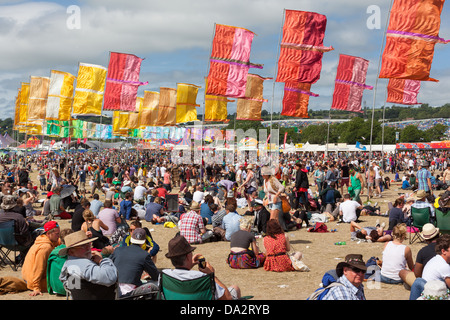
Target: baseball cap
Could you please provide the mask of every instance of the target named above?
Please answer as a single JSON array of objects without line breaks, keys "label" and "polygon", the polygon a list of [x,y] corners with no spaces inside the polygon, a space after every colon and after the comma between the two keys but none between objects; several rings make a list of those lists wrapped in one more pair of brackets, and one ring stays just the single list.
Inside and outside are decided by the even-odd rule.
[{"label": "baseball cap", "polygon": [[57,222],[55,221],[48,221],[48,222],[44,224],[44,233],[46,233],[51,230],[55,228],[59,228],[59,226]]},{"label": "baseball cap", "polygon": [[136,244],[144,244],[146,240],[146,231],[142,228],[136,228],[133,232],[131,236],[130,242]]}]

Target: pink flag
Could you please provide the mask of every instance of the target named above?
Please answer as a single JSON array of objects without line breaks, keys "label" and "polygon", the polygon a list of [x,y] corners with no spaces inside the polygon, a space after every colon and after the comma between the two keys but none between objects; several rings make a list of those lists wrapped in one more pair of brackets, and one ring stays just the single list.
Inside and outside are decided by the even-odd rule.
[{"label": "pink flag", "polygon": [[118,110],[134,112],[136,111],[136,103],[138,87],[142,85],[148,84],[148,82],[139,82],[139,76],[142,59],[134,55],[121,53],[111,52],[107,75],[103,110]]},{"label": "pink flag", "polygon": [[374,88],[365,84],[366,77],[369,61],[362,58],[341,54],[340,57],[335,83],[335,87],[331,109],[335,109],[356,112],[361,112],[361,103],[364,89],[372,90]]},{"label": "pink flag", "polygon": [[421,82],[417,80],[401,79],[390,79],[387,88],[388,93],[387,102],[391,103],[402,104],[406,105],[419,104],[417,101],[417,96],[419,92],[421,86]]},{"label": "pink flag", "polygon": [[247,78],[249,68],[262,68],[262,65],[258,65],[250,63],[250,57],[251,47],[254,35],[254,32],[242,28],[217,24],[213,41],[210,62],[210,68],[207,80],[208,85],[206,92],[207,95],[213,95],[239,98],[240,97],[245,97]]}]

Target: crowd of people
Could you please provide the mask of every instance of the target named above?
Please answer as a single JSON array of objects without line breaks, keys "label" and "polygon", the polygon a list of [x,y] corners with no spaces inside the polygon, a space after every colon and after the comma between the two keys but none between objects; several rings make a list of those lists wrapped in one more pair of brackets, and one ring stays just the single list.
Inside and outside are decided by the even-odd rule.
[{"label": "crowd of people", "polygon": [[[32,295],[40,295],[44,292],[63,295],[69,292],[74,299],[123,298],[154,294],[158,289],[161,272],[180,280],[195,279],[215,273],[209,261],[202,265],[200,253],[192,254],[197,245],[208,242],[225,241],[231,243],[227,262],[229,267],[238,269],[261,268],[267,271],[284,272],[299,270],[302,254],[292,248],[286,233],[297,229],[310,228],[316,221],[333,221],[350,224],[350,238],[370,242],[385,242],[379,281],[390,284],[404,283],[411,289],[411,299],[422,297],[428,282],[441,281],[450,289],[450,271],[449,236],[441,235],[436,225],[436,210],[448,210],[438,201],[450,192],[450,169],[448,152],[406,152],[384,155],[375,152],[370,158],[365,154],[281,154],[278,164],[259,166],[253,163],[201,165],[172,163],[169,152],[115,150],[111,152],[96,152],[38,155],[2,158],[0,223],[14,221],[16,240],[22,248],[15,261],[22,265],[22,277]],[[351,254],[331,272],[334,284],[322,299],[365,299],[362,283],[368,267],[360,255]],[[157,267],[159,245],[143,222],[176,226],[180,232],[168,243],[168,257],[175,269],[160,271]],[[429,207],[429,221],[420,232],[428,245],[418,253],[415,264],[410,247],[403,244],[409,229],[413,228],[412,209]],[[386,212],[381,212],[377,201],[393,182],[402,182],[403,191]],[[241,299],[239,285],[226,285],[215,276],[215,299]],[[378,222],[374,227],[360,227],[359,220],[361,214],[389,218],[388,224]],[[61,229],[57,220],[71,220],[71,228]],[[79,280],[74,288],[73,277]],[[30,178],[33,171],[38,179]],[[262,237],[262,246],[257,245]],[[198,271],[191,270],[198,265]]]}]

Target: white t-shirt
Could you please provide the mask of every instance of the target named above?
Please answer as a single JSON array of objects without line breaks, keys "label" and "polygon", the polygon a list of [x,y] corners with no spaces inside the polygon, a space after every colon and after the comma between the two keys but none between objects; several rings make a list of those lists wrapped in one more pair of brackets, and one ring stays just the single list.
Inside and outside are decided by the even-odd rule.
[{"label": "white t-shirt", "polygon": [[380,168],[379,167],[375,165],[374,167],[375,175],[375,179],[381,179],[380,170]]},{"label": "white t-shirt", "polygon": [[348,223],[352,221],[356,221],[357,219],[356,213],[356,209],[360,207],[360,205],[357,201],[351,200],[347,200],[340,204],[340,211],[342,211],[343,217],[343,221]]},{"label": "white t-shirt", "polygon": [[144,186],[137,186],[134,191],[134,200],[144,199],[144,195],[147,190]]},{"label": "white t-shirt", "polygon": [[429,260],[426,264],[423,270],[422,278],[428,282],[434,280],[445,281],[445,278],[450,278],[450,266],[444,259],[441,255],[437,255]]},{"label": "white t-shirt", "polygon": [[204,192],[200,191],[195,191],[193,195],[193,199],[192,200],[200,204],[203,201],[204,197]]}]

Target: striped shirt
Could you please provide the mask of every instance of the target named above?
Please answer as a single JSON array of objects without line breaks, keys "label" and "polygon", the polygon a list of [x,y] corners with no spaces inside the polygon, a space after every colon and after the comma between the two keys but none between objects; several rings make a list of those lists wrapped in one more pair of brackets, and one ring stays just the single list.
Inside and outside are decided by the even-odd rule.
[{"label": "striped shirt", "polygon": [[430,191],[427,179],[431,179],[431,174],[427,169],[423,168],[419,170],[418,169],[416,176],[418,184],[418,188],[419,190],[423,190],[427,192]]}]

